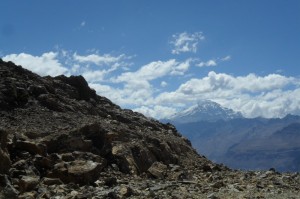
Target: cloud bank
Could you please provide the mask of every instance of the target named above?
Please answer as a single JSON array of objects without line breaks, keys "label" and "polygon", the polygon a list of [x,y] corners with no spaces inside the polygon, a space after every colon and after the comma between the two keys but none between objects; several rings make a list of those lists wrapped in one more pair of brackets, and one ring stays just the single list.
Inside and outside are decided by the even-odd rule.
[{"label": "cloud bank", "polygon": [[30,70],[40,75],[44,76],[48,75],[52,76],[56,76],[61,74],[65,74],[68,70],[65,66],[62,65],[58,59],[58,53],[54,52],[49,52],[45,53],[40,56],[34,56],[26,53],[14,54],[7,55],[2,58],[5,61],[11,61],[18,65],[21,65]]},{"label": "cloud bank", "polygon": [[[124,108],[129,108],[143,113],[147,115],[158,119],[168,117],[181,110],[197,103],[197,101],[208,99],[216,102],[228,108],[241,112],[246,117],[264,117],[268,118],[277,117],[283,117],[288,114],[296,114],[300,115],[300,77],[290,77],[275,73],[261,76],[254,73],[242,75],[235,75],[224,73],[220,73],[213,71],[223,63],[232,60],[230,55],[222,57],[204,59],[197,57],[192,57],[181,59],[178,58],[178,54],[190,52],[195,53],[198,48],[199,42],[205,39],[202,32],[189,33],[188,32],[174,34],[170,43],[173,48],[171,58],[166,59],[151,61],[142,65],[135,65],[133,61],[134,56],[129,56],[125,54],[116,54],[106,53],[102,54],[94,50],[86,54],[81,54],[72,51],[60,50],[46,52],[38,56],[25,53],[5,55],[2,59],[5,61],[12,61],[42,76],[73,75],[83,75],[91,87],[95,89],[99,95],[105,96]],[[210,68],[213,70],[205,74],[199,72],[205,67]]]}]

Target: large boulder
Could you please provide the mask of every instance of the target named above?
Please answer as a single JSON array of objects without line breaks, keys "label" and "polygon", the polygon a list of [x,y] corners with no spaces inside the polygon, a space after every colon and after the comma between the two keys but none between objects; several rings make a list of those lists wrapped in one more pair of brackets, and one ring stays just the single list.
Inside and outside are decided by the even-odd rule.
[{"label": "large boulder", "polygon": [[61,162],[54,165],[54,169],[49,172],[47,176],[47,177],[54,178],[59,178],[62,182],[67,183],[73,182],[74,183],[82,185],[95,183],[94,182],[99,178],[101,172],[106,165],[106,162],[103,158],[102,162],[96,162],[89,160],[76,160],[69,162]]}]

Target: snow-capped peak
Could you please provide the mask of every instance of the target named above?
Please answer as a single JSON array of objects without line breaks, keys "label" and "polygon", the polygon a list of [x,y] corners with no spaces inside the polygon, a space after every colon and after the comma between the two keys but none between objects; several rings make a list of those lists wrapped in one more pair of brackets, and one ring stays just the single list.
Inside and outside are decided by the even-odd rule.
[{"label": "snow-capped peak", "polygon": [[180,123],[185,123],[201,121],[211,121],[224,120],[228,120],[237,118],[241,118],[243,117],[241,113],[240,112],[236,112],[231,109],[224,107],[217,103],[209,100],[201,100],[195,105],[188,108],[187,109],[177,113],[169,118],[172,121]]}]

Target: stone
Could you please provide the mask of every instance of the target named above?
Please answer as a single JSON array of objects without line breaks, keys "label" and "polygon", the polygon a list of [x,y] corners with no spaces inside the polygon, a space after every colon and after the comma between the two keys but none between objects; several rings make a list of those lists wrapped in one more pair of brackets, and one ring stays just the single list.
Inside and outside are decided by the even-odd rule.
[{"label": "stone", "polygon": [[35,176],[22,176],[22,177],[19,181],[19,182],[18,186],[19,184],[20,189],[22,192],[34,190],[33,189],[38,185],[39,181],[39,177]]},{"label": "stone", "polygon": [[167,167],[165,164],[158,162],[154,162],[148,170],[148,171],[153,177],[162,179],[166,175]]},{"label": "stone", "polygon": [[21,194],[17,197],[20,199],[36,199],[37,197],[37,193],[35,192],[26,192]]},{"label": "stone", "polygon": [[119,191],[119,194],[124,197],[129,197],[133,194],[133,190],[129,187],[121,187]]},{"label": "stone", "polygon": [[46,155],[46,152],[47,150],[45,145],[39,143],[37,144],[29,141],[25,141],[19,140],[16,142],[16,149],[27,151],[32,154]]},{"label": "stone", "polygon": [[219,189],[224,186],[224,183],[222,181],[218,181],[214,183],[211,185],[213,188]]},{"label": "stone", "polygon": [[111,187],[117,185],[117,179],[114,177],[107,177],[109,178],[105,178],[104,181],[104,185],[109,186],[107,187]]},{"label": "stone", "polygon": [[58,178],[50,178],[44,177],[41,182],[46,185],[59,185],[64,183]]},{"label": "stone", "polygon": [[0,129],[0,163],[1,161],[0,168],[0,174],[7,174],[9,170],[11,167],[11,162],[7,149],[7,137],[8,133],[7,132]]},{"label": "stone", "polygon": [[12,185],[10,181],[8,176],[6,175],[4,175],[0,174],[0,198],[9,198],[13,199],[17,198],[17,197],[19,193],[20,192],[16,190]]},{"label": "stone", "polygon": [[102,170],[106,165],[106,160],[105,162],[104,158],[102,163],[94,162],[90,160],[77,160],[69,162],[62,162],[55,165],[53,170],[46,175],[51,178],[59,178],[65,183],[73,182],[76,183],[83,185],[84,184],[91,184],[95,182],[98,178],[99,177]]},{"label": "stone", "polygon": [[212,193],[208,195],[207,198],[210,199],[218,199],[220,198],[216,196],[216,193]]}]

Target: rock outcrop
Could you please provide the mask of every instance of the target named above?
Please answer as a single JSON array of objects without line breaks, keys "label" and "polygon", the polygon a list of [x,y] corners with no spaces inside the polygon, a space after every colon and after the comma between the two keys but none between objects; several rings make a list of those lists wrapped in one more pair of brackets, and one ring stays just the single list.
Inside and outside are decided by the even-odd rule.
[{"label": "rock outcrop", "polygon": [[84,78],[80,76],[41,77],[10,62],[0,62],[0,198],[188,198],[217,198],[243,196],[287,196],[296,196],[299,192],[300,174],[281,174],[274,171],[266,172],[249,172],[233,171],[222,165],[215,164],[197,153],[192,147],[189,141],[185,138],[170,124],[163,124],[157,121],[130,110],[122,109],[106,98],[96,95],[94,90],[89,88]]}]

